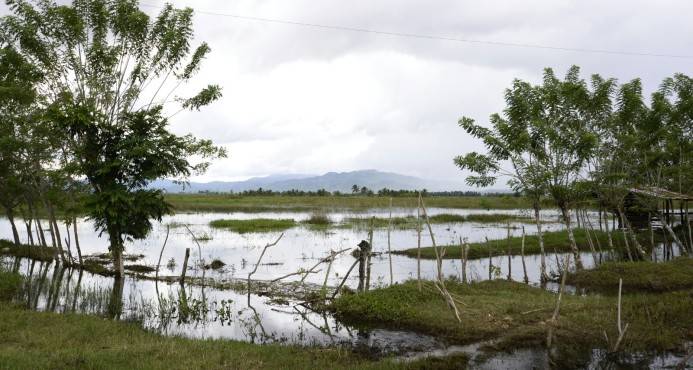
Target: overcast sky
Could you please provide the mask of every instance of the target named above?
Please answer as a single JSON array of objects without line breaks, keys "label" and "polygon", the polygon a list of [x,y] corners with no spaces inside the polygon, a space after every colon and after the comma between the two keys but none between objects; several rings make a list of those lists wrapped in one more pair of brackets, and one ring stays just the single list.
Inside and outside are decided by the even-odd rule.
[{"label": "overcast sky", "polygon": [[[648,95],[666,77],[678,72],[692,74],[693,59],[616,55],[491,45],[402,37],[272,23],[205,14],[210,12],[394,32],[513,43],[660,54],[693,55],[693,1],[605,1],[601,0],[469,1],[283,0],[267,1],[175,0],[174,6],[190,6],[199,11],[195,17],[196,42],[207,41],[213,49],[198,76],[199,83],[217,83],[223,87],[224,98],[199,112],[178,114],[171,123],[175,131],[212,139],[229,150],[229,158],[215,162],[198,181],[229,180],[280,173],[318,173],[364,169],[376,169],[435,179],[462,179],[464,175],[452,163],[453,156],[482,148],[456,125],[463,114],[486,124],[489,114],[503,110],[503,91],[516,78],[538,82],[544,67],[553,67],[561,76],[572,63],[582,67],[584,77],[597,73],[624,81],[641,76]],[[164,1],[148,0],[141,3],[160,6]],[[158,13],[157,7],[143,7],[150,14]]]}]

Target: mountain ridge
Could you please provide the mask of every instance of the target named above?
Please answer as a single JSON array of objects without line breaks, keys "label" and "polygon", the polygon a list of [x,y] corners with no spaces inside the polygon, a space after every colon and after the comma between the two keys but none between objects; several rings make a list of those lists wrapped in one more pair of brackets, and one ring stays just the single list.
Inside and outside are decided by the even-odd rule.
[{"label": "mountain ridge", "polygon": [[333,192],[338,191],[351,194],[353,184],[360,188],[364,186],[371,190],[375,191],[385,188],[396,190],[417,190],[426,189],[430,191],[446,191],[469,190],[463,183],[454,181],[428,180],[412,176],[391,172],[387,172],[371,169],[342,172],[330,172],[320,175],[296,174],[280,174],[261,177],[255,177],[242,181],[227,182],[221,181],[216,181],[204,183],[198,182],[191,182],[185,187],[168,179],[158,180],[150,184],[150,188],[161,189],[169,193],[194,193],[207,191],[212,192],[239,192],[261,188],[266,190],[279,191],[297,190],[304,191],[316,191],[322,189]]}]

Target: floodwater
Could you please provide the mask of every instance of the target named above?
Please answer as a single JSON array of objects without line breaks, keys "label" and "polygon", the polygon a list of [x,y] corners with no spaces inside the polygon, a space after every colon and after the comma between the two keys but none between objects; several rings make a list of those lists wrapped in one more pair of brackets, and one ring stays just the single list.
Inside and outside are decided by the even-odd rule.
[{"label": "floodwater", "polygon": [[[19,300],[29,308],[40,310],[87,313],[140,323],[144,328],[166,335],[180,335],[196,338],[224,338],[259,343],[284,343],[304,345],[345,345],[362,349],[373,355],[394,354],[411,357],[423,354],[447,353],[453,348],[433,337],[405,331],[356,328],[345,325],[329,315],[317,313],[295,301],[198,286],[184,286],[129,277],[121,281],[71,269],[63,269],[59,265],[4,257],[0,261],[6,269],[16,269],[29,278]],[[126,243],[126,253],[145,256],[135,263],[155,267],[170,226],[169,234],[163,254],[160,275],[180,276],[186,247],[191,250],[189,276],[202,276],[203,270],[194,266],[217,259],[227,264],[221,270],[204,270],[205,277],[220,281],[245,278],[254,268],[265,245],[276,240],[281,232],[251,233],[241,234],[224,229],[210,228],[209,222],[216,219],[287,218],[299,221],[309,219],[311,212],[279,212],[251,213],[233,212],[229,213],[181,213],[165,217],[146,239]],[[359,241],[367,238],[367,230],[355,228],[337,228],[318,230],[305,226],[298,226],[285,231],[279,243],[267,250],[252,279],[269,280],[310,267],[333,251],[356,247]],[[465,223],[432,224],[437,244],[458,244],[461,237],[473,242],[507,238],[507,224]],[[92,222],[83,218],[79,223],[80,244],[84,255],[107,252],[108,240],[94,232]],[[393,283],[417,278],[417,260],[406,256],[392,255]],[[334,260],[327,281],[328,286],[337,286],[356,259],[347,251]],[[373,257],[372,286],[390,285],[390,265],[387,253]],[[417,247],[416,230],[394,229],[391,233],[391,249],[396,250]],[[494,213],[529,215],[529,210],[477,210],[432,208],[428,215],[447,213],[466,215],[471,214]],[[478,281],[488,279],[489,259],[468,261],[468,278]],[[375,209],[366,213],[336,212],[327,214],[333,222],[338,222],[347,217],[388,217],[388,209]],[[525,257],[530,284],[538,284],[540,256],[532,255]],[[508,276],[508,256],[492,257],[493,278]],[[562,230],[556,211],[545,211],[542,215],[544,231]],[[374,252],[387,252],[387,229],[376,229],[374,233]],[[513,256],[510,260],[512,280],[523,281],[522,257]],[[444,276],[460,276],[460,259],[443,260]],[[510,236],[519,236],[523,225],[528,235],[537,232],[534,223],[512,222]],[[427,279],[435,278],[435,261],[421,260],[421,277]],[[557,264],[565,255],[548,253],[546,262],[550,271],[557,271]],[[0,217],[0,238],[12,239],[9,221]],[[322,285],[326,278],[323,266],[319,273],[310,275],[305,281]],[[595,265],[591,253],[582,253],[583,264],[588,268]],[[392,217],[412,216],[412,210],[397,209]],[[355,288],[359,281],[354,272],[345,285]],[[422,246],[430,246],[430,235],[426,231],[422,235]],[[18,219],[21,241],[26,241],[26,232]],[[534,354],[525,354],[528,363],[534,361]],[[186,224],[199,241],[199,247],[188,230]],[[291,281],[301,280],[299,275],[285,279]]]},{"label": "floodwater", "polygon": [[[248,273],[253,270],[265,245],[276,240],[282,232],[248,233],[241,234],[228,230],[210,227],[209,222],[216,219],[291,218],[297,221],[307,220],[311,212],[282,212],[250,213],[234,212],[230,213],[181,213],[165,217],[161,223],[155,223],[152,233],[145,239],[126,243],[126,253],[145,256],[137,264],[156,266],[166,235],[167,224],[172,226],[162,257],[160,275],[180,275],[186,248],[190,248],[190,264],[198,265],[201,257],[207,264],[216,258],[227,264],[222,270],[204,272],[207,277],[219,279],[246,278]],[[320,230],[301,225],[285,231],[279,243],[267,250],[252,279],[269,280],[304,269],[308,269],[333,250],[353,249],[362,240],[367,239],[367,230],[352,228],[336,228]],[[461,237],[473,242],[506,238],[507,224],[465,223],[432,224],[437,245],[458,244]],[[79,239],[83,255],[104,253],[109,249],[106,235],[99,236],[93,229],[93,223],[84,219],[79,221]],[[392,255],[393,282],[400,282],[417,277],[417,260],[405,256]],[[382,254],[372,258],[372,285],[390,285],[390,273],[388,254]],[[391,250],[399,250],[417,247],[417,232],[412,229],[394,229],[391,233]],[[335,259],[328,278],[328,285],[336,287],[355,260],[347,251]],[[528,215],[528,211],[514,210],[432,209],[429,214],[465,214],[499,213]],[[478,280],[488,279],[488,259],[469,261],[468,266],[469,279]],[[338,212],[328,214],[332,221],[338,222],[347,217],[387,217],[388,211],[383,208],[363,213]],[[387,229],[376,229],[374,233],[373,252],[387,252]],[[547,211],[542,214],[544,231],[562,230],[557,213]],[[539,278],[538,256],[527,256],[526,260],[530,282],[537,283]],[[460,276],[460,259],[450,259],[443,262],[444,275]],[[435,261],[421,260],[421,277],[429,279],[435,277]],[[512,278],[519,281],[524,277],[520,256],[514,256],[511,262]],[[528,235],[536,232],[536,225],[512,222],[511,236],[519,236],[523,225]],[[500,268],[500,276],[507,276],[507,257],[493,257],[493,265]],[[0,238],[11,239],[11,229],[8,221],[0,217]],[[319,284],[325,282],[324,267],[320,273],[309,275],[306,281]],[[393,218],[413,215],[411,210],[399,210],[393,213]],[[425,229],[422,235],[422,246],[431,246],[429,233]],[[347,280],[346,286],[356,287],[358,280],[355,274]],[[188,276],[202,276],[201,268],[186,272]],[[26,232],[18,220],[21,241],[26,241]],[[191,235],[183,225],[187,225],[199,240],[199,249]],[[555,259],[548,261],[549,269],[555,269]],[[291,276],[286,281],[301,280],[301,276]],[[498,248],[504,248],[501,240]]]}]

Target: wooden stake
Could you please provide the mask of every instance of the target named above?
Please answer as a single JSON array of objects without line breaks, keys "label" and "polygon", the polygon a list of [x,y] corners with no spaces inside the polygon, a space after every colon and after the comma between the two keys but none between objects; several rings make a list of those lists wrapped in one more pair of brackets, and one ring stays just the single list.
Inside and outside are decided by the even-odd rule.
[{"label": "wooden stake", "polygon": [[417,206],[417,276],[418,288],[420,292],[422,291],[421,274],[421,231],[422,227],[420,215],[420,202]]},{"label": "wooden stake", "polygon": [[348,277],[357,264],[361,261],[357,259],[352,265],[347,272],[345,276],[341,282],[338,286],[336,290],[333,292],[332,299],[334,299],[345,283]]},{"label": "wooden stake", "polygon": [[169,235],[170,229],[170,225],[167,225],[165,241],[164,242],[161,249],[157,265],[156,267],[155,280],[158,280],[160,265],[161,267],[161,261],[162,257]]},{"label": "wooden stake", "polygon": [[266,245],[265,246],[262,251],[254,268],[248,275],[247,279],[248,291],[248,296],[250,296],[251,280],[251,276],[256,272],[265,253],[267,249],[275,245],[280,241],[283,236],[283,232],[274,242]]},{"label": "wooden stake", "polygon": [[392,198],[390,198],[389,201],[389,216],[387,236],[388,250],[389,263],[390,281],[390,285],[393,285],[393,272],[392,261],[391,244],[391,240],[392,218]]},{"label": "wooden stake", "polygon": [[190,248],[186,248],[183,266],[183,268],[181,273],[180,284],[184,286],[186,274],[190,252]]},{"label": "wooden stake", "polygon": [[525,260],[524,250],[525,246],[525,229],[523,225],[522,230],[521,253],[521,257],[524,275],[524,281],[527,285],[529,281],[528,277]]},{"label": "wooden stake", "polygon": [[365,256],[366,264],[365,269],[366,267],[366,272],[365,291],[369,291],[370,287],[371,273],[371,260],[373,248],[374,221],[375,217],[372,217],[370,222],[369,241],[369,247],[368,251]]},{"label": "wooden stake", "polygon": [[510,223],[508,223],[507,226],[507,233],[508,253],[508,271],[507,280],[510,281],[512,280],[512,274],[511,259],[512,255],[511,248],[511,234]]}]

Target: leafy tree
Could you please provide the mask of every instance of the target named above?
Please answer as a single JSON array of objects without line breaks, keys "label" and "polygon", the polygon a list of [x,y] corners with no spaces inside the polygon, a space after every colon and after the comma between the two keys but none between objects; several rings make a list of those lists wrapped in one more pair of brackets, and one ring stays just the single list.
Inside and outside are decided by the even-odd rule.
[{"label": "leafy tree", "polygon": [[351,188],[352,194],[357,194],[359,192],[359,188],[358,185],[354,184]]},{"label": "leafy tree", "polygon": [[175,9],[169,4],[153,19],[140,10],[136,0],[76,0],[64,6],[45,1],[7,0],[13,14],[3,19],[4,37],[21,52],[22,56],[46,74],[40,86],[46,97],[50,119],[63,134],[67,156],[75,171],[90,184],[92,192],[86,201],[90,218],[94,220],[97,230],[108,233],[117,276],[123,274],[122,254],[125,240],[144,238],[151,229],[150,219],[158,219],[171,210],[160,191],[147,189],[147,184],[157,178],[172,177],[184,180],[192,174],[204,172],[208,166],[207,159],[226,154],[207,140],[199,140],[190,135],[179,136],[168,131],[169,119],[182,110],[197,110],[221,97],[220,87],[209,85],[196,94],[188,97],[172,96],[177,89],[191,80],[210,49],[205,42],[193,50],[190,45],[193,36],[192,23],[192,9]]},{"label": "leafy tree", "polygon": [[545,257],[542,228],[540,217],[541,199],[546,193],[545,179],[537,167],[537,160],[532,148],[538,144],[534,142],[535,138],[530,131],[530,123],[535,113],[534,104],[536,89],[528,83],[515,80],[512,87],[505,92],[506,107],[502,115],[493,113],[490,118],[490,128],[477,125],[473,119],[464,117],[458,123],[467,133],[483,142],[486,147],[486,154],[471,152],[454,159],[455,164],[462,170],[467,170],[473,173],[465,179],[468,185],[483,187],[494,185],[500,177],[506,177],[511,188],[515,191],[522,192],[532,200],[541,255],[540,268],[540,278],[543,282],[548,280]]},{"label": "leafy tree", "polygon": [[41,77],[39,71],[26,60],[15,48],[0,39],[0,93],[0,202],[10,222],[15,245],[20,243],[19,234],[15,222],[15,209],[20,203],[24,190],[22,182],[22,175],[27,172],[27,159],[23,152],[26,150],[24,137],[26,133],[27,126],[33,114],[37,97],[35,84]]}]

